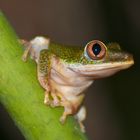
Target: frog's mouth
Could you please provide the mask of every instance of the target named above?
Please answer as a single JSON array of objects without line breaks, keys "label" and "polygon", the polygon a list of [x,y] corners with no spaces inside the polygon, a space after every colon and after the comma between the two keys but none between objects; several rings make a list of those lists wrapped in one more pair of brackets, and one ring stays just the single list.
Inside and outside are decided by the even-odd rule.
[{"label": "frog's mouth", "polygon": [[119,62],[107,63],[99,64],[89,65],[91,64],[87,65],[71,66],[70,67],[71,70],[83,76],[87,76],[95,78],[95,79],[100,78],[107,77],[114,74],[119,71],[125,69],[126,69],[133,65],[134,63],[134,62],[132,59],[131,61],[123,62]]}]

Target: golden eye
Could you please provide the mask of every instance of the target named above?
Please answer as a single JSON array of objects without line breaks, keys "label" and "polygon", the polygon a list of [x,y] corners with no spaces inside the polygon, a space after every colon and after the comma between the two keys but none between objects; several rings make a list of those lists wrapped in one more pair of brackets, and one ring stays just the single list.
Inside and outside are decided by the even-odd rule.
[{"label": "golden eye", "polygon": [[86,45],[86,51],[89,57],[94,60],[98,60],[103,58],[105,56],[106,52],[106,47],[104,43],[98,40],[94,40],[90,42]]}]

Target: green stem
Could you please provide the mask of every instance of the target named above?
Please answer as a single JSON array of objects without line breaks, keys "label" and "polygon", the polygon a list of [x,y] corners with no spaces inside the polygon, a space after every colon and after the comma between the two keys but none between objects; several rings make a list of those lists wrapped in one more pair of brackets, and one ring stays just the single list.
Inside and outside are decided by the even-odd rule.
[{"label": "green stem", "polygon": [[69,117],[64,125],[60,124],[59,119],[64,109],[60,107],[56,108],[51,108],[44,105],[43,101],[44,95],[44,91],[39,84],[37,80],[36,67],[35,63],[31,59],[25,64],[21,59],[21,57],[23,52],[22,47],[18,42],[17,37],[15,33],[7,21],[2,13],[0,13],[0,101],[4,106],[24,136],[28,140],[87,140],[86,136],[80,131],[79,127],[73,117]]}]

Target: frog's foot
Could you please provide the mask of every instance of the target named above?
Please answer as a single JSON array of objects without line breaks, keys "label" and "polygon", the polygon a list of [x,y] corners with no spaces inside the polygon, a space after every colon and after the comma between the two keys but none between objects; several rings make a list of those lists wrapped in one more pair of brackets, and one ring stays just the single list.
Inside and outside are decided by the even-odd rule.
[{"label": "frog's foot", "polygon": [[45,93],[44,104],[49,105],[52,107],[55,107],[60,106],[60,100],[58,96],[54,93],[51,92],[51,93],[47,91]]},{"label": "frog's foot", "polygon": [[83,105],[79,110],[75,116],[75,117],[77,120],[79,124],[80,128],[83,133],[85,132],[85,126],[83,124],[84,119],[85,121],[86,115],[86,109]]},{"label": "frog's foot", "polygon": [[51,97],[53,98],[50,105],[51,105],[51,107],[61,106],[60,105],[60,100],[56,93],[52,92],[51,93]]}]

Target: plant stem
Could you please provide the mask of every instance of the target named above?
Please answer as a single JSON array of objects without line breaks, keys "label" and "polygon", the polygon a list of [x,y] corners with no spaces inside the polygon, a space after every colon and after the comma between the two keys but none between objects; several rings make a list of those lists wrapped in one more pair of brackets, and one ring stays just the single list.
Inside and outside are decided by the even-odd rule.
[{"label": "plant stem", "polygon": [[30,60],[26,63],[22,62],[21,58],[23,51],[22,46],[18,43],[18,38],[8,22],[7,21],[2,13],[0,11],[0,101],[4,106],[24,136],[28,140],[87,140],[86,136],[80,131],[79,127],[73,117],[69,117],[64,125],[63,125],[58,121],[63,111],[62,107],[55,108],[51,108],[43,104],[43,100],[44,96],[44,92],[43,88],[39,84],[37,78],[36,66],[34,62]]}]

